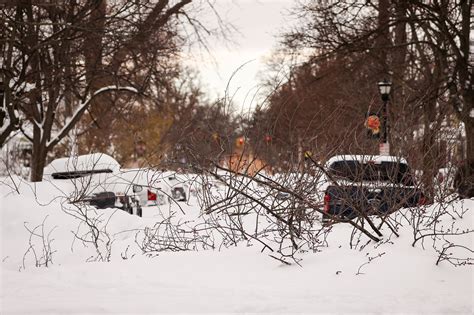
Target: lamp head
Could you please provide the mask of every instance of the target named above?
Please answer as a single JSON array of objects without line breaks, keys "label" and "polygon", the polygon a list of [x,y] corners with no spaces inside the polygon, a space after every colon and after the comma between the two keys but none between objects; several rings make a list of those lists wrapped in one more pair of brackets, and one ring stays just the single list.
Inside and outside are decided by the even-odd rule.
[{"label": "lamp head", "polygon": [[385,79],[385,80],[378,83],[379,92],[380,92],[382,99],[382,100],[386,101],[388,100],[391,89],[391,83],[389,82]]}]

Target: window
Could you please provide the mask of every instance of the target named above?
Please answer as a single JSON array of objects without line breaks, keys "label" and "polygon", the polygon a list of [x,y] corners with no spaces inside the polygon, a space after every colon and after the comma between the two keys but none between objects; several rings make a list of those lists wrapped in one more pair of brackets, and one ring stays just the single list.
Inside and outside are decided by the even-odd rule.
[{"label": "window", "polygon": [[60,172],[52,173],[51,176],[55,179],[71,179],[78,178],[91,175],[105,173],[112,173],[113,171],[109,169],[100,169],[96,170],[80,170],[65,172]]},{"label": "window", "polygon": [[386,181],[397,184],[402,184],[410,186],[414,185],[411,172],[407,164],[402,163],[385,161],[380,163],[370,162],[366,163],[362,163],[358,161],[349,160],[347,161],[337,161],[330,165],[329,174],[336,178],[354,181]]}]

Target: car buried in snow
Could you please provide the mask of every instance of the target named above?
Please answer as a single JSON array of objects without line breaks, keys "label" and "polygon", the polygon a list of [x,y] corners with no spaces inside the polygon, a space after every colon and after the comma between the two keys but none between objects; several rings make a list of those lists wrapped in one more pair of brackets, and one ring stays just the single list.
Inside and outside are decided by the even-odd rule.
[{"label": "car buried in snow", "polygon": [[120,177],[128,182],[133,183],[135,188],[141,187],[142,189],[138,195],[141,204],[145,206],[161,205],[172,202],[187,202],[192,191],[193,176],[186,174],[182,174],[172,171],[163,170],[159,171],[153,169],[143,168],[141,169],[123,169],[120,175]]},{"label": "car buried in snow", "polygon": [[427,200],[420,189],[416,184],[411,170],[407,162],[404,158],[393,156],[367,155],[338,155],[329,159],[325,165],[318,187],[318,197],[323,203],[323,223],[345,221],[360,217],[365,217],[373,215],[386,216],[404,207],[412,207],[425,204]]},{"label": "car buried in snow", "polygon": [[121,169],[119,163],[109,155],[96,153],[92,154],[61,158],[52,161],[44,170],[43,180],[68,182],[71,196],[75,202],[84,202],[101,209],[106,208],[119,208],[131,214],[142,216],[142,207],[159,204],[164,204],[171,201],[187,201],[187,186],[184,180],[173,172],[167,171],[159,171],[151,169]]}]

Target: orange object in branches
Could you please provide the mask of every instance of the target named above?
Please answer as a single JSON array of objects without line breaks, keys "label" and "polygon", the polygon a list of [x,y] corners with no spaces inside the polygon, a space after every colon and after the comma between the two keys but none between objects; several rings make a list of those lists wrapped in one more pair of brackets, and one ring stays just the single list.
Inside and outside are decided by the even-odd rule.
[{"label": "orange object in branches", "polygon": [[245,138],[243,137],[238,137],[236,141],[236,146],[240,148],[244,146],[245,142]]},{"label": "orange object in branches", "polygon": [[365,123],[365,127],[369,129],[372,133],[373,135],[377,135],[380,133],[380,129],[381,125],[380,118],[376,115],[370,115],[367,119]]}]

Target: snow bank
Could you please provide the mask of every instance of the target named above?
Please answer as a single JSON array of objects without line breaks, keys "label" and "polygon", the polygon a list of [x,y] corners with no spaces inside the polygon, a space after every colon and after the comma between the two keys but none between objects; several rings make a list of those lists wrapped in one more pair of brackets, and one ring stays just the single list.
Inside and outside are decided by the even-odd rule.
[{"label": "snow bank", "polygon": [[[87,213],[90,219],[97,219],[98,226],[112,237],[110,262],[98,262],[97,249],[92,244],[75,239],[74,234],[87,238],[87,227],[61,193],[64,187],[57,187],[48,182],[32,184],[18,178],[2,179],[0,189],[2,247],[1,252],[1,313],[6,314],[125,313],[132,314],[155,313],[362,313],[382,313],[469,314],[473,312],[473,279],[472,266],[454,267],[445,261],[436,265],[437,255],[433,247],[433,238],[429,237],[412,247],[413,231],[408,223],[399,229],[400,237],[387,233],[382,243],[366,242],[356,250],[350,248],[349,240],[352,230],[350,226],[341,224],[334,226],[327,239],[329,246],[321,248],[321,252],[301,253],[302,267],[296,265],[286,266],[269,257],[257,242],[244,243],[228,249],[184,252],[163,252],[153,258],[142,255],[136,243],[137,232],[174,213],[177,221],[199,220],[200,210],[194,197],[189,203],[144,208],[143,218],[112,209],[96,210],[90,209]],[[474,200],[464,200],[453,203],[452,209],[465,215],[442,219],[439,224],[463,229],[472,228]],[[31,229],[40,226],[34,234],[47,236],[52,253],[52,260],[47,267],[34,267],[37,260],[29,247],[32,242],[38,257],[42,252],[44,242],[25,228]],[[472,233],[450,239],[472,247],[473,241]],[[107,252],[107,244],[101,242],[99,250]],[[435,211],[436,204],[425,211]]]}]

